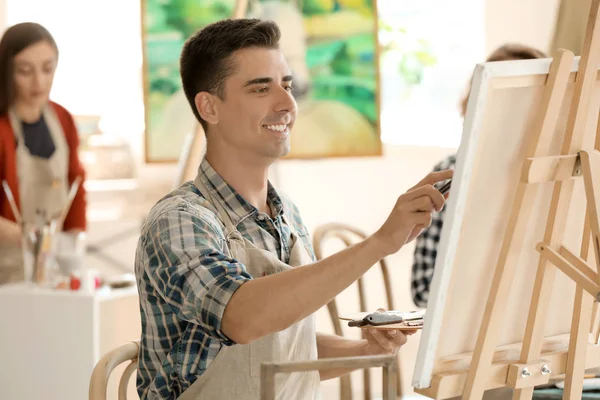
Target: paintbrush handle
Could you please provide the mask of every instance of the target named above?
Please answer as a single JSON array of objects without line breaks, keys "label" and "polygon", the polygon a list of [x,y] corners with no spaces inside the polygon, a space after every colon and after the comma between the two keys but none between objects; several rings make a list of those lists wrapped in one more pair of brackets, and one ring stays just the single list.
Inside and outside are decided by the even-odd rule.
[{"label": "paintbrush handle", "polygon": [[22,222],[22,218],[17,206],[12,192],[6,180],[2,180],[2,186],[7,196],[8,201],[17,223],[21,224]]},{"label": "paintbrush handle", "polygon": [[77,193],[82,180],[82,179],[79,175],[74,181],[71,186],[69,192],[66,204],[62,210],[59,217],[59,226],[61,226],[66,218],[69,211],[72,203]]}]

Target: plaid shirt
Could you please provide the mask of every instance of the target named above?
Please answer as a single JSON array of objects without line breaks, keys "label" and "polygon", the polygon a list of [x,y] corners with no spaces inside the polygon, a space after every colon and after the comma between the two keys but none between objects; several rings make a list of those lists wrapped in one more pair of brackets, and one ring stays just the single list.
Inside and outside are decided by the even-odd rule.
[{"label": "plaid shirt", "polygon": [[[434,213],[432,219],[432,223],[430,227],[423,231],[416,241],[412,271],[411,288],[414,303],[419,307],[426,307],[428,299],[430,286],[433,276],[438,246],[440,240],[446,208],[445,207],[438,213]],[[456,161],[455,155],[451,155],[439,163],[434,167],[434,171],[439,171],[449,169],[454,169]]]},{"label": "plaid shirt", "polygon": [[[216,209],[209,203],[192,182],[187,182],[158,202],[151,211],[143,227],[136,252],[135,269],[140,298],[142,328],[137,379],[137,388],[141,399],[175,399],[185,390],[207,369],[222,347],[236,344],[222,333],[221,322],[225,308],[234,292],[245,282],[253,278],[247,272],[245,266],[225,254],[225,234]],[[260,212],[246,201],[216,173],[207,161],[203,160],[198,171],[215,198],[229,214],[242,235],[258,247],[276,254],[282,262],[289,262],[291,243],[291,229],[282,219],[284,213],[310,254],[315,258],[308,233],[294,204],[284,197],[280,197],[270,183],[268,189],[268,202],[274,218]]]}]

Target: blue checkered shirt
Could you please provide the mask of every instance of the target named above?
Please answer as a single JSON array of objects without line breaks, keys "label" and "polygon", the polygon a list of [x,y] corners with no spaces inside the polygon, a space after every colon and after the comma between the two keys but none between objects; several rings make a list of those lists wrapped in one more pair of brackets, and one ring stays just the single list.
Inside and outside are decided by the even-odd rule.
[{"label": "blue checkered shirt", "polygon": [[[431,282],[433,278],[434,270],[441,233],[443,225],[446,207],[445,207],[438,213],[433,213],[431,226],[423,231],[416,241],[412,270],[411,290],[414,303],[419,307],[427,307],[428,300]],[[455,168],[456,159],[455,155],[451,155],[437,164],[433,170],[438,171]]]},{"label": "blue checkered shirt", "polygon": [[[152,209],[142,229],[135,257],[135,271],[139,292],[142,327],[137,378],[137,388],[141,399],[175,399],[205,371],[223,346],[236,345],[221,331],[221,322],[225,308],[234,292],[245,282],[252,279],[243,265],[225,254],[225,233],[217,212],[192,182],[188,182],[161,199]],[[240,233],[258,247],[271,252],[284,262],[289,262],[292,244],[291,229],[282,218],[285,212],[287,222],[292,224],[302,243],[315,259],[307,229],[303,224],[296,206],[284,196],[280,196],[269,183],[267,200],[274,217],[261,213],[246,201],[216,173],[207,161],[203,160],[199,169],[200,176],[204,178],[213,196],[230,215]]]}]

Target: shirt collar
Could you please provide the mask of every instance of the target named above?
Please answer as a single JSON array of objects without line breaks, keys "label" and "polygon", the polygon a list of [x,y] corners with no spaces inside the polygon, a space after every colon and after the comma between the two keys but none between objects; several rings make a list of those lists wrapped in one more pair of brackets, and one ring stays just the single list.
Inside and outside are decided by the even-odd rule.
[{"label": "shirt collar", "polygon": [[[229,214],[234,224],[238,224],[244,219],[252,215],[258,214],[258,209],[252,205],[247,201],[217,173],[204,157],[198,170],[200,178],[206,183],[211,193],[216,200],[220,202],[223,207]],[[267,203],[271,209],[273,216],[276,217],[283,214],[283,204],[281,199],[274,187],[268,181]]]}]

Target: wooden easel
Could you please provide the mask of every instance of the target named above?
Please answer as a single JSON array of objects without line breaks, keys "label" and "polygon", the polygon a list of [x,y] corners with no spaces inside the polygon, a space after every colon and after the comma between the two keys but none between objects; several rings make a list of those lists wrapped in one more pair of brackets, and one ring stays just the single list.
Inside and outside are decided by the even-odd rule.
[{"label": "wooden easel", "polygon": [[[600,198],[600,118],[593,149],[583,149],[585,126],[588,117],[600,111],[591,109],[591,98],[597,79],[597,71],[600,64],[600,0],[593,0],[584,47],[575,81],[575,89],[560,154],[549,155],[550,139],[555,129],[570,77],[574,56],[571,51],[559,50],[554,58],[546,84],[540,115],[527,143],[527,153],[507,229],[502,244],[483,318],[469,370],[444,372],[433,376],[431,388],[417,391],[432,398],[448,398],[462,392],[464,399],[481,399],[485,390],[504,386],[515,388],[513,399],[531,399],[534,386],[548,383],[551,377],[566,374],[564,398],[581,398],[584,370],[600,364],[600,347],[588,343],[595,308],[594,301],[600,301]],[[539,184],[554,181],[554,189],[543,242],[536,247],[540,255],[524,340],[518,362],[493,362],[499,330],[504,322],[505,300],[509,295],[521,246],[528,222],[527,218],[533,207]],[[541,355],[548,304],[557,267],[577,284],[568,351]],[[563,246],[563,234],[576,179],[583,177],[587,203],[585,226],[579,256]],[[595,249],[596,268],[588,264],[590,245]]]}]

